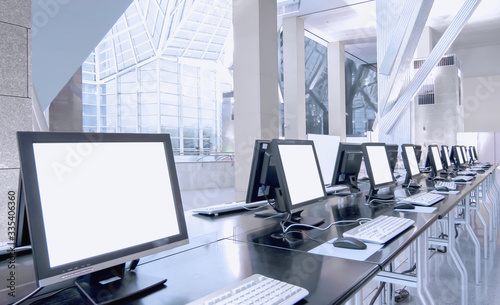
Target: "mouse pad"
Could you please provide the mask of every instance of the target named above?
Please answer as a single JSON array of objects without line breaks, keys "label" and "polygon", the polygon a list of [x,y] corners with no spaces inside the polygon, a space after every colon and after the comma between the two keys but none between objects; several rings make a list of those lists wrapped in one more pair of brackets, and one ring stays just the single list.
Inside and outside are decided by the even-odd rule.
[{"label": "mouse pad", "polygon": [[310,250],[309,253],[317,254],[322,255],[343,258],[353,260],[361,261],[365,261],[369,257],[384,246],[380,244],[366,243],[367,248],[362,250],[358,250],[342,248],[335,247],[331,244],[338,238],[334,238]]}]

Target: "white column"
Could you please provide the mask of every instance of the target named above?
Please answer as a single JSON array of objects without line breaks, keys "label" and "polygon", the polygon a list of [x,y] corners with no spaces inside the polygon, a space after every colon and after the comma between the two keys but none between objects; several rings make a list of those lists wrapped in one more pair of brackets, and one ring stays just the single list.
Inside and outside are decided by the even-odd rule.
[{"label": "white column", "polygon": [[285,137],[289,139],[306,139],[306,122],[305,99],[305,70],[304,27],[304,21],[298,17],[291,17],[283,20],[283,59],[284,81],[284,109],[285,131]]},{"label": "white column", "polygon": [[340,136],[342,142],[346,140],[346,112],[345,89],[345,50],[343,42],[329,42],[327,48],[328,74],[328,97],[329,119],[329,134],[332,135]]},{"label": "white column", "polygon": [[233,0],[234,55],[234,107],[235,137],[235,183],[236,199],[243,199],[246,193],[254,144],[256,139],[267,139],[278,138],[279,130],[278,63],[277,38],[277,7],[276,0]]}]

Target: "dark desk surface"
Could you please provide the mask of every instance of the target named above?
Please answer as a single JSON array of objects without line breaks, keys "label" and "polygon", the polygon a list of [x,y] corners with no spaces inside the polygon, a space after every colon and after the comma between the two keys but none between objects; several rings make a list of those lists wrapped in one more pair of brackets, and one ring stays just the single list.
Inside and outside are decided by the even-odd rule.
[{"label": "dark desk surface", "polygon": [[[154,275],[167,278],[166,287],[142,298],[131,301],[127,304],[185,304],[251,275],[257,273],[298,285],[307,289],[310,293],[302,303],[317,304],[339,304],[344,302],[356,292],[380,270],[379,266],[370,263],[353,261],[264,246],[252,243],[240,242],[225,239],[139,265],[135,271],[140,274]],[[64,298],[64,303],[86,304],[74,287],[51,300],[61,302],[60,298]],[[0,302],[4,304],[13,300],[6,299],[2,296]]]}]

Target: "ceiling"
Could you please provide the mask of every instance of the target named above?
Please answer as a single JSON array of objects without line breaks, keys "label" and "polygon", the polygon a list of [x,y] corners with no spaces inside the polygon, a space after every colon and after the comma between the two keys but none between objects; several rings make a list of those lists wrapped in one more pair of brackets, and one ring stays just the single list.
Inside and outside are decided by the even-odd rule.
[{"label": "ceiling", "polygon": [[[376,0],[301,0],[299,11],[281,16],[278,20],[279,24],[284,17],[299,16],[304,20],[306,30],[327,41],[344,41],[346,45],[346,51],[368,63],[376,63]],[[456,40],[451,48],[465,48],[484,45],[500,44],[500,0],[482,0],[478,7]],[[434,29],[438,38],[442,35],[466,0],[434,0],[434,4],[426,25]],[[285,0],[285,2],[298,2],[298,0]]]}]

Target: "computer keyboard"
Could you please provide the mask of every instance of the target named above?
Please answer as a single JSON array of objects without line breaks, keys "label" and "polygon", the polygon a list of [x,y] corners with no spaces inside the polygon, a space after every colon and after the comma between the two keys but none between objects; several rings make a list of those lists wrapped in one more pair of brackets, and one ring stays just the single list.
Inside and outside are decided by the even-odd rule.
[{"label": "computer keyboard", "polygon": [[445,196],[441,194],[437,194],[428,192],[422,192],[403,198],[401,198],[401,201],[405,202],[409,202],[416,205],[430,206],[445,198]]},{"label": "computer keyboard", "polygon": [[235,202],[222,204],[219,204],[205,207],[193,209],[192,212],[196,214],[200,214],[213,215],[217,216],[218,214],[228,212],[247,209],[253,209],[258,207],[267,205],[269,203],[266,201],[260,201],[256,202],[248,203],[244,201],[239,201]]},{"label": "computer keyboard", "polygon": [[382,215],[358,226],[343,233],[343,237],[352,237],[367,242],[381,244],[385,243],[401,233],[414,224],[415,220],[399,217]]},{"label": "computer keyboard", "polygon": [[450,190],[456,190],[456,183],[452,181],[451,182],[447,181],[436,181],[435,183],[435,187],[446,187]]},{"label": "computer keyboard", "polygon": [[327,194],[329,194],[340,191],[348,189],[348,187],[344,185],[332,185],[334,186],[328,185],[330,186],[325,186],[325,190]]},{"label": "computer keyboard", "polygon": [[457,174],[459,176],[473,176],[477,175],[477,173],[472,171],[467,170],[465,171],[458,171]]},{"label": "computer keyboard", "polygon": [[238,282],[228,286],[188,304],[189,305],[210,305],[235,304],[289,305],[295,304],[309,294],[307,290],[301,287],[258,274],[255,274]]},{"label": "computer keyboard", "polygon": [[472,176],[459,176],[461,175],[453,177],[450,179],[455,182],[460,182],[464,181],[466,182],[470,181],[475,178]]}]

